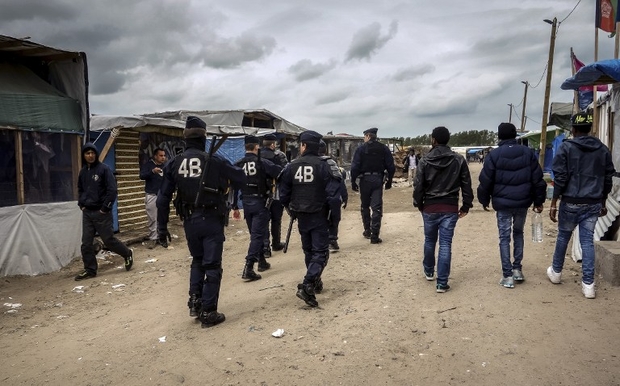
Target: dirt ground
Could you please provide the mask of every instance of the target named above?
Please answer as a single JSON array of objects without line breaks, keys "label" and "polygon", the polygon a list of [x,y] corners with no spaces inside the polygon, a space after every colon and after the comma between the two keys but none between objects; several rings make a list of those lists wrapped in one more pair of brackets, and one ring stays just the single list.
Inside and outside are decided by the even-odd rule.
[{"label": "dirt ground", "polygon": [[[201,385],[510,385],[620,385],[620,289],[598,279],[596,300],[585,299],[580,292],[580,266],[567,256],[562,285],[552,285],[544,274],[553,253],[556,230],[546,216],[544,243],[532,244],[527,220],[524,268],[525,282],[510,290],[497,285],[501,276],[495,215],[476,203],[470,214],[458,222],[455,235],[449,293],[437,294],[433,282],[425,281],[421,265],[423,227],[421,215],[412,207],[411,188],[398,183],[385,194],[381,245],[371,245],[363,238],[358,194],[353,193],[341,224],[339,253],[332,254],[323,276],[325,291],[317,297],[321,307],[312,309],[294,295],[305,271],[299,237],[295,229],[288,254],[277,251],[271,259],[272,269],[263,273],[263,280],[246,283],[240,278],[249,239],[244,222],[231,220],[224,252],[224,272],[219,309],[227,318],[223,324],[205,330],[189,315],[186,307],[190,258],[180,226],[170,230],[179,236],[168,250],[135,245],[135,269],[125,272],[119,255],[102,260],[97,278],[77,283],[72,278],[82,267],[79,257],[61,272],[35,277],[7,277],[0,279],[0,298],[4,304],[0,319],[0,344],[3,358],[0,385]],[[481,165],[471,164],[475,189]],[[278,328],[285,330],[281,339],[271,336]]]}]

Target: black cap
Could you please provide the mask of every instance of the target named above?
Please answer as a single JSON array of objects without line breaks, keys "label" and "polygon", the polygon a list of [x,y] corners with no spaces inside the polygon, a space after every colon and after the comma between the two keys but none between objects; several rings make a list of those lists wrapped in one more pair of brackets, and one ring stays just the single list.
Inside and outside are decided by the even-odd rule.
[{"label": "black cap", "polygon": [[184,138],[202,138],[206,137],[206,123],[201,119],[197,117],[193,116],[187,116],[186,123],[184,133]]},{"label": "black cap", "polygon": [[364,135],[369,134],[377,135],[378,129],[379,128],[372,128],[365,130],[363,133]]},{"label": "black cap", "polygon": [[303,143],[312,143],[319,144],[319,143],[323,136],[315,131],[312,131],[308,130],[310,131],[305,131],[301,133],[300,137],[300,141]]},{"label": "black cap", "polygon": [[259,138],[253,135],[246,135],[244,139],[244,143],[247,144],[259,144],[260,142]]},{"label": "black cap", "polygon": [[450,133],[448,129],[445,127],[441,126],[434,129],[433,129],[431,137],[435,139],[436,140],[438,144],[445,145],[447,144],[450,138]]},{"label": "black cap", "polygon": [[504,123],[500,123],[498,127],[498,136],[499,140],[513,139],[516,138],[517,134],[516,127],[511,123]]},{"label": "black cap", "polygon": [[275,141],[277,140],[277,136],[274,134],[267,134],[263,136],[263,139],[269,141]]},{"label": "black cap", "polygon": [[571,118],[571,125],[574,126],[591,126],[593,122],[593,115],[581,112],[580,113],[574,114]]}]

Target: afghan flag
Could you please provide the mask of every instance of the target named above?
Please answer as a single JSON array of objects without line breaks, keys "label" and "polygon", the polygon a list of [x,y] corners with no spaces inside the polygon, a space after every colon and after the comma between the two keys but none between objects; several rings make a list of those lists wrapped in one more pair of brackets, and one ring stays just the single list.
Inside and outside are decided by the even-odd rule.
[{"label": "afghan flag", "polygon": [[596,27],[601,29],[612,34],[612,37],[616,30],[616,23],[618,20],[618,0],[596,0]]}]

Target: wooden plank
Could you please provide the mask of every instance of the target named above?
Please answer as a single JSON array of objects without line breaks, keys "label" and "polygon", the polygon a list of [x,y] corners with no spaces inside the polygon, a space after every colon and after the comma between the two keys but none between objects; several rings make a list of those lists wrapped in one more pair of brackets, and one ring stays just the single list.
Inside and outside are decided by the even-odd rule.
[{"label": "wooden plank", "polygon": [[81,164],[82,160],[81,153],[82,146],[81,145],[81,137],[77,135],[71,135],[72,139],[71,146],[73,150],[71,155],[72,163],[72,183],[73,199],[78,201],[79,197],[78,188],[78,183],[79,173],[82,165]]},{"label": "wooden plank", "polygon": [[25,204],[24,176],[23,161],[22,131],[16,130],[15,133],[15,141],[16,163],[16,174],[17,194],[18,204],[22,205]]}]

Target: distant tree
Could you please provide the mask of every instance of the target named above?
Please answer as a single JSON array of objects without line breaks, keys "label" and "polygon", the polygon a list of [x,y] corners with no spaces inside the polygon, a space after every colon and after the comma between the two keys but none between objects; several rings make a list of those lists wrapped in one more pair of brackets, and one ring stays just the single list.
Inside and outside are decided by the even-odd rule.
[{"label": "distant tree", "polygon": [[[497,137],[495,132],[487,130],[471,130],[451,134],[451,138],[449,144],[451,146],[459,147],[474,146],[493,146],[497,144]],[[430,134],[424,134],[424,135],[407,139],[405,144],[410,145],[430,145]]]}]

